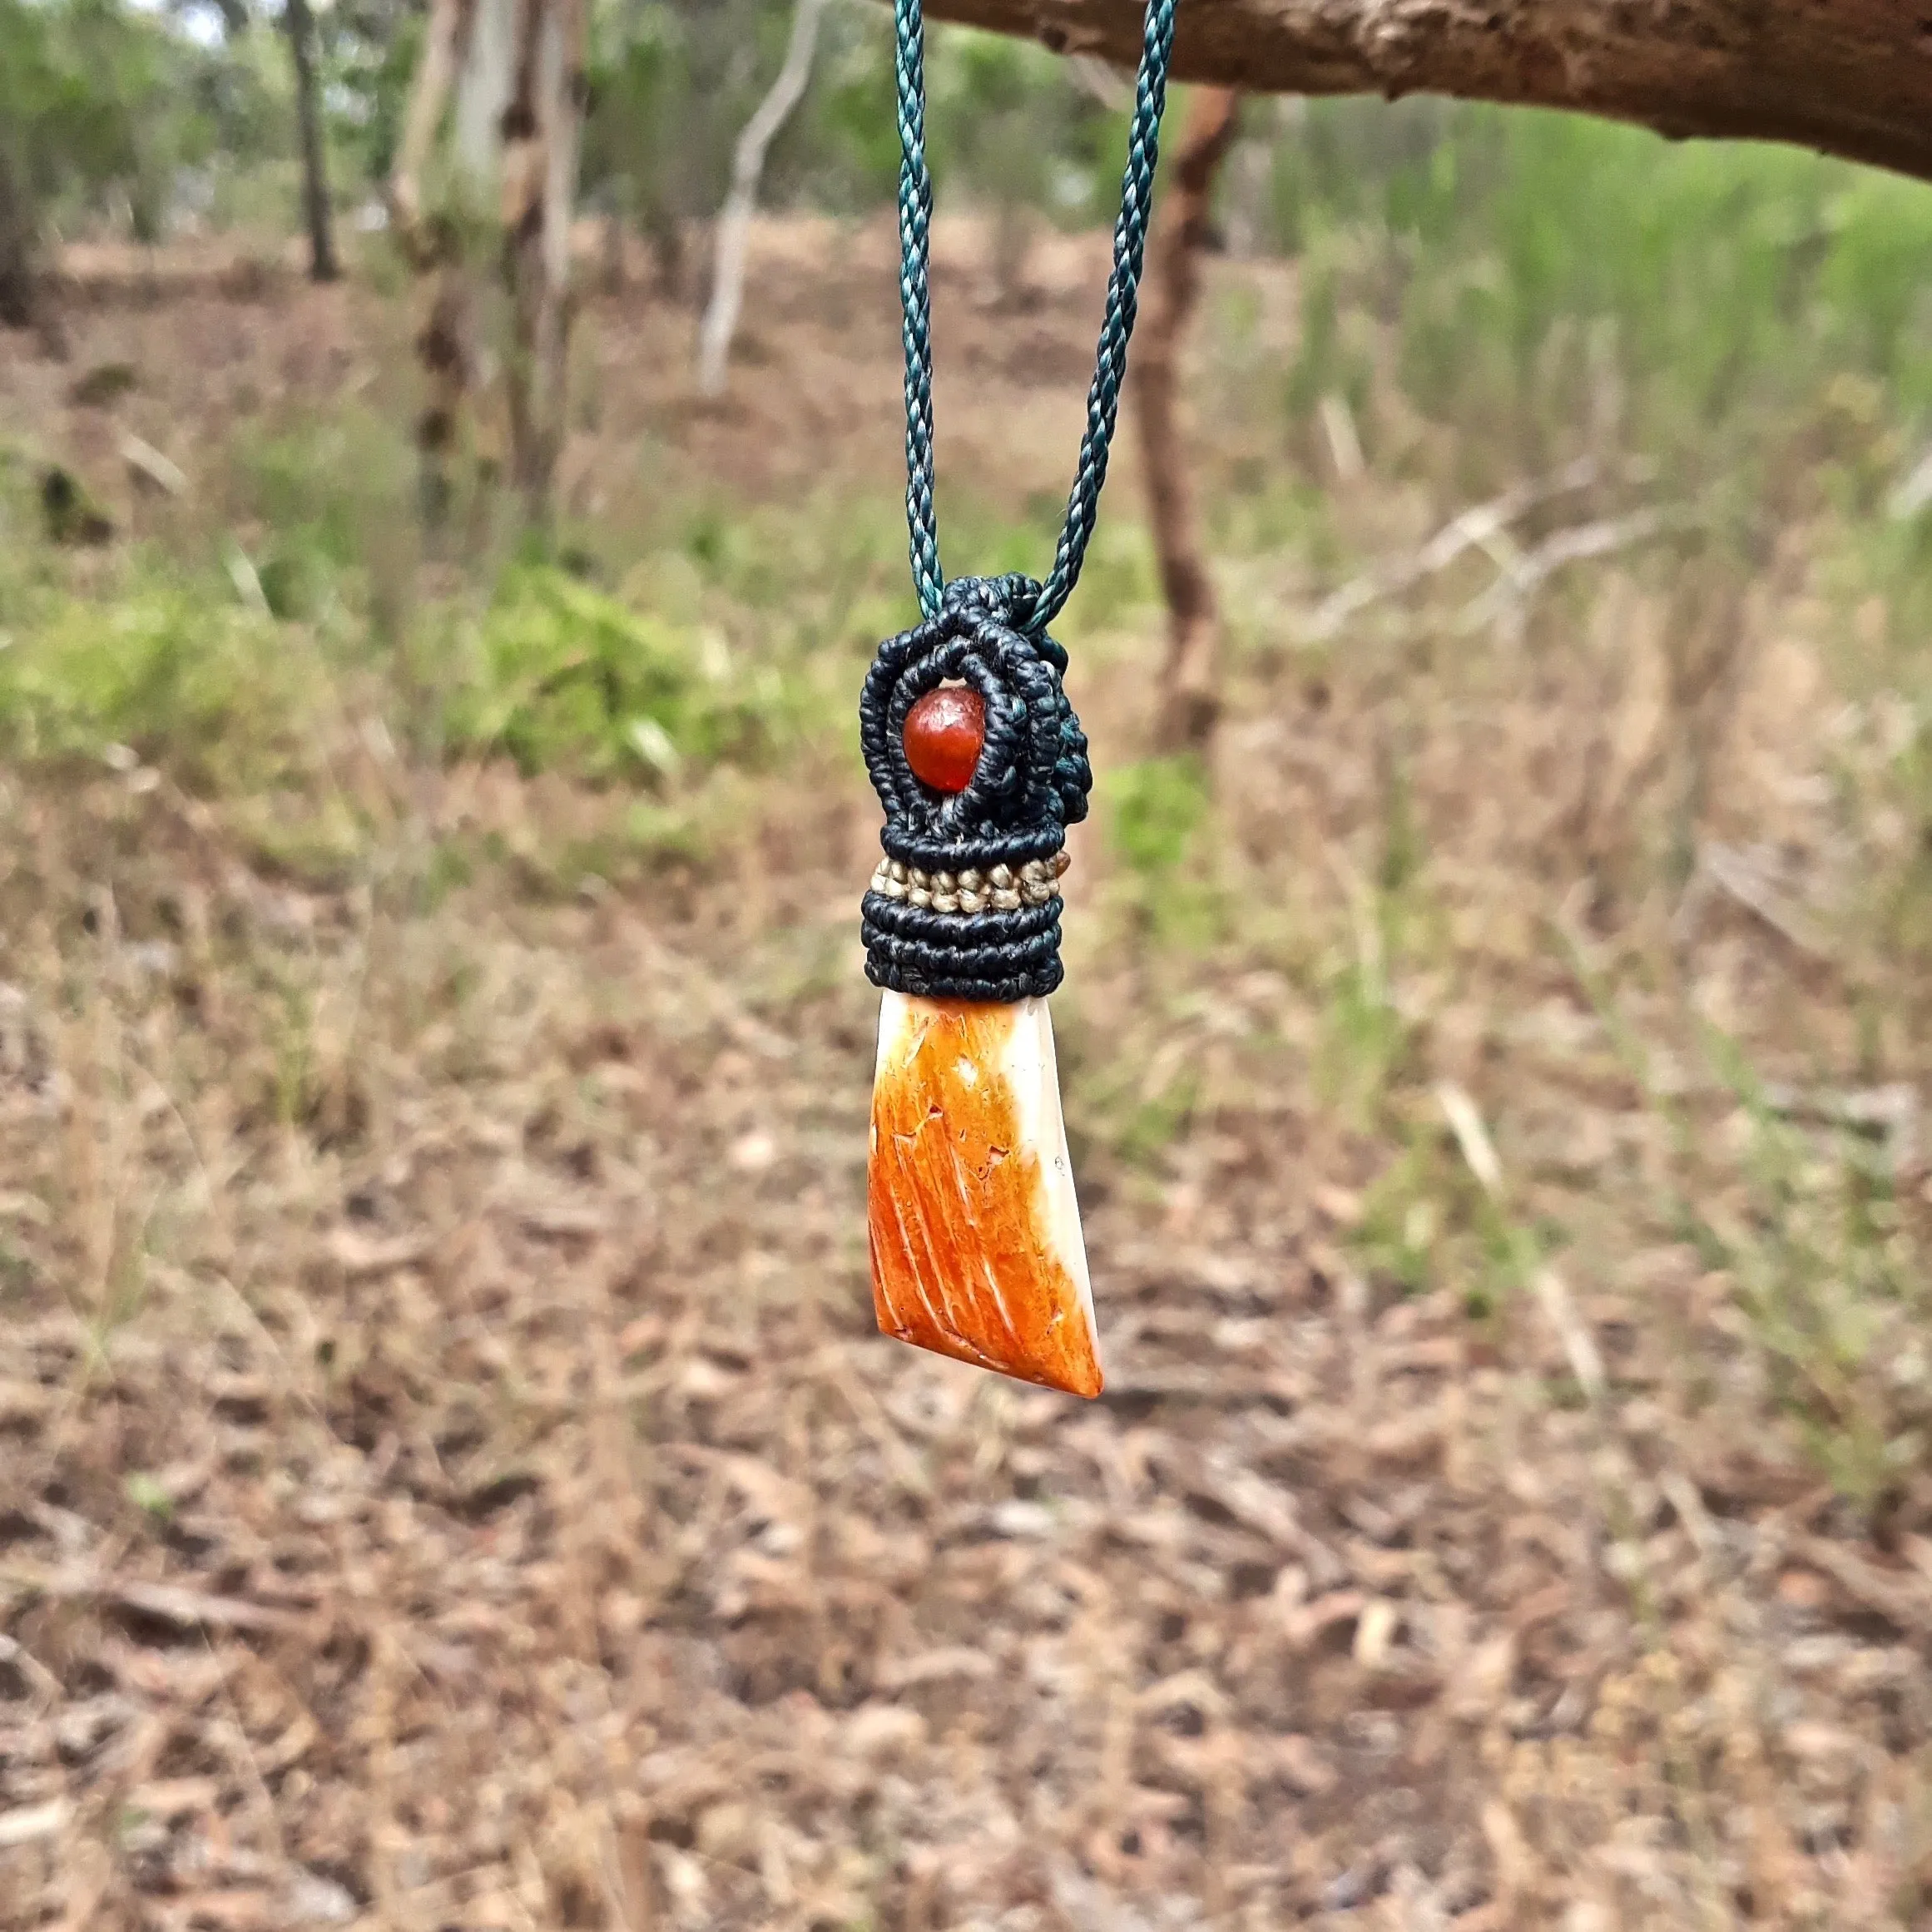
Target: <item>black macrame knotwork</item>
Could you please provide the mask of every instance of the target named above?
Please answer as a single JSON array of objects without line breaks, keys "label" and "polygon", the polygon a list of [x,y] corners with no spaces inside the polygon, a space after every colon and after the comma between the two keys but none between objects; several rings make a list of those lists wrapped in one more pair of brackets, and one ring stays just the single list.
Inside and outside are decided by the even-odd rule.
[{"label": "black macrame knotwork", "polygon": [[[898,122],[902,158],[899,195],[909,547],[914,584],[925,622],[881,646],[860,701],[864,755],[888,819],[881,838],[887,856],[862,904],[868,975],[876,984],[911,994],[1008,1003],[1049,993],[1061,983],[1059,892],[1066,826],[1085,817],[1091,778],[1086,742],[1062,687],[1067,656],[1047,630],[1073,592],[1095,524],[1124,381],[1149,225],[1177,0],[1147,0],[1114,247],[1079,459],[1052,569],[1045,584],[1020,576],[944,582],[935,510],[929,255],[933,190],[926,153],[924,0],[894,0]],[[985,703],[985,740],[975,773],[963,792],[948,795],[926,787],[911,772],[903,743],[905,719],[914,701],[949,680],[973,685]]]},{"label": "black macrame knotwork", "polygon": [[[859,704],[864,757],[887,818],[880,836],[887,862],[861,905],[868,976],[875,984],[909,994],[1008,1003],[1053,991],[1063,978],[1057,873],[1067,826],[1085,818],[1092,780],[1086,740],[1063,687],[1067,654],[1050,636],[1023,628],[1041,592],[1031,578],[959,579],[947,586],[939,613],[880,646]],[[976,770],[964,791],[944,795],[922,784],[909,766],[903,736],[908,712],[919,697],[948,681],[977,690],[984,705],[985,740]]]}]

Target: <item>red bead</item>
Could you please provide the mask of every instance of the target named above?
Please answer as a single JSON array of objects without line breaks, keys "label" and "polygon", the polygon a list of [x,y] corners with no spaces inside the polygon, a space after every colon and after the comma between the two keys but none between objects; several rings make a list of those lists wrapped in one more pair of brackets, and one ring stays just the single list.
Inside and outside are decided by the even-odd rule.
[{"label": "red bead", "polygon": [[910,706],[903,732],[908,762],[914,775],[932,790],[947,793],[960,793],[972,781],[985,740],[984,705],[979,692],[968,686],[944,686],[926,692]]}]

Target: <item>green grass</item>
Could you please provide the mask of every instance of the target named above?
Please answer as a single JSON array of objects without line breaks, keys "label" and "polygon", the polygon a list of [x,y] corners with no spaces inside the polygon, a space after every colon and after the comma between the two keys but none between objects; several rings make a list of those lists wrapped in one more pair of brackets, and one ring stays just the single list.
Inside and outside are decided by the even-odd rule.
[{"label": "green grass", "polygon": [[1426,418],[1466,433],[1469,464],[1544,464],[1596,424],[1698,482],[1786,457],[1831,411],[1834,379],[1852,372],[1883,384],[1891,422],[1922,420],[1932,403],[1932,202],[1915,183],[1787,150],[1707,142],[1672,146],[1639,131],[1555,114],[1418,102],[1394,111],[1356,102],[1311,104],[1302,137],[1279,148],[1273,202],[1278,223],[1305,250],[1302,344],[1285,381],[1290,409],[1305,413],[1328,392],[1370,406],[1391,351],[1399,394]]},{"label": "green grass", "polygon": [[511,757],[526,775],[552,769],[594,781],[622,777],[669,782],[690,765],[768,756],[781,729],[787,691],[776,666],[760,666],[744,676],[719,633],[647,615],[550,567],[525,566],[507,573],[480,621],[458,618],[452,642],[458,664],[444,711],[446,739],[452,750]]},{"label": "green grass", "polygon": [[111,755],[123,746],[144,760],[165,763],[184,783],[197,789],[252,789],[271,782],[304,763],[301,735],[313,696],[300,661],[279,639],[272,617],[239,607],[217,585],[156,572],[107,601],[43,587],[24,597],[9,627],[10,646],[0,656],[0,726],[10,758],[26,763]]},{"label": "green grass", "polygon": [[1922,1206],[1900,1191],[1897,1151],[1875,1131],[1799,1121],[1782,1112],[1736,1041],[1712,1031],[1707,1044],[1715,1069],[1736,1100],[1730,1167],[1741,1186],[1729,1208],[1706,1222],[1712,1241],[1736,1280],[1769,1365],[1774,1396],[1793,1415],[1833,1484],[1861,1508],[1874,1509],[1932,1450],[1932,1369],[1925,1340],[1932,1315],[1932,1256],[1926,1246]]}]

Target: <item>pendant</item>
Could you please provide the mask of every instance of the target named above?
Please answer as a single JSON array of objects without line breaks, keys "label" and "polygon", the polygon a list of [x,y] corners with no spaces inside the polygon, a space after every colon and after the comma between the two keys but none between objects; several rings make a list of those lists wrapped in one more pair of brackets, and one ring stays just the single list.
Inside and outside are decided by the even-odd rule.
[{"label": "pendant", "polygon": [[883,991],[868,1161],[868,1226],[875,1312],[882,1331],[920,1347],[1036,1384],[1092,1398],[1102,1390],[1091,1286],[1063,1122],[1048,994],[1058,985],[1065,825],[1084,816],[1091,779],[1085,741],[1061,686],[1065,655],[1049,637],[1030,637],[1009,619],[1025,580],[969,580],[951,586],[939,615],[881,647],[860,703],[866,761],[886,812],[883,859],[863,904],[868,975]]},{"label": "pendant", "polygon": [[868,1221],[875,1311],[881,1330],[912,1344],[1023,1380],[1092,1398],[1102,1390],[1090,1282],[1062,1114],[1050,1014],[1043,998],[1006,1005],[914,998],[887,990],[882,1002],[868,1166]]}]

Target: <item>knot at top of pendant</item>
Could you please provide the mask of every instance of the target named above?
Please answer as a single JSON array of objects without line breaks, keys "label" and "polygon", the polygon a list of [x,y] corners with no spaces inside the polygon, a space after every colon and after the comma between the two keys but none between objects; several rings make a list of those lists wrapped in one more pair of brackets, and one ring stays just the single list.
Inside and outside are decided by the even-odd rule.
[{"label": "knot at top of pendant", "polygon": [[942,608],[951,611],[973,611],[995,617],[1016,629],[1024,629],[1038,606],[1043,587],[1038,581],[1023,573],[1015,572],[991,577],[964,577],[948,582],[944,590]]}]

